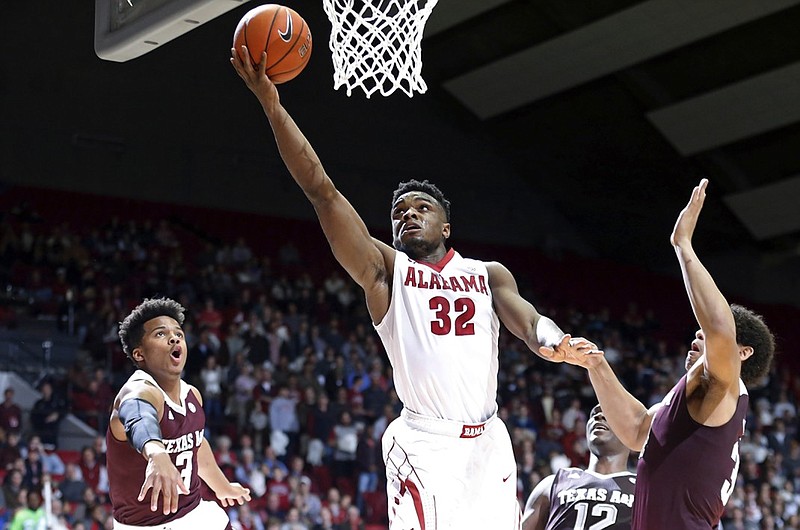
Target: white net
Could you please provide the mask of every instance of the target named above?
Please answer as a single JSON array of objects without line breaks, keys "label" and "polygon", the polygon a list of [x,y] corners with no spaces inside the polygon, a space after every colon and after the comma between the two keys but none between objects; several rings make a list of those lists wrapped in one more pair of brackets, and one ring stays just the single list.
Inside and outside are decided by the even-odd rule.
[{"label": "white net", "polygon": [[354,88],[362,88],[368,98],[377,91],[385,97],[400,89],[412,98],[415,92],[425,93],[428,87],[422,78],[421,42],[425,24],[438,0],[323,0],[325,10],[332,25],[329,47],[332,53],[334,68],[334,90],[346,85],[347,95],[351,95]]}]

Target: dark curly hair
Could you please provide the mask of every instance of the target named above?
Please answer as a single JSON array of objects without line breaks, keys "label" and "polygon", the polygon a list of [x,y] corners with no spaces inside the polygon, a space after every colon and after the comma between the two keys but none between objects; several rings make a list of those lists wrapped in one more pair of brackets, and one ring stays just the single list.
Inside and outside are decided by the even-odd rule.
[{"label": "dark curly hair", "polygon": [[757,384],[766,376],[770,369],[775,352],[775,337],[766,325],[762,316],[742,306],[735,304],[731,304],[731,310],[734,317],[736,328],[736,339],[738,344],[742,346],[749,346],[753,348],[753,355],[742,363],[741,372],[741,379],[746,385]]},{"label": "dark curly hair", "polygon": [[433,197],[442,207],[445,213],[446,222],[450,222],[450,201],[446,199],[442,191],[437,186],[426,179],[422,181],[411,179],[411,180],[399,183],[398,188],[393,192],[392,199],[392,206],[400,196],[411,191],[421,191]]},{"label": "dark curly hair", "polygon": [[163,316],[171,317],[182,325],[185,318],[185,308],[174,300],[167,298],[159,298],[155,299],[146,299],[135,308],[131,312],[119,325],[119,335],[123,350],[129,359],[136,364],[132,356],[133,350],[139,346],[144,336],[144,324],[151,319]]}]

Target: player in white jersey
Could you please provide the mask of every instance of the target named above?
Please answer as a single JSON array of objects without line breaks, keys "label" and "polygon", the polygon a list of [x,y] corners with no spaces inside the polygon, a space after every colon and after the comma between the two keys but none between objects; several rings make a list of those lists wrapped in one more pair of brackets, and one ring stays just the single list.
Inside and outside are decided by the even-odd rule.
[{"label": "player in white jersey", "polygon": [[262,53],[258,67],[240,58],[250,56],[245,48],[241,55],[232,50],[231,62],[242,79],[259,100],[273,130],[280,153],[290,173],[313,205],[336,259],[364,291],[368,310],[392,363],[395,387],[405,410],[386,430],[383,439],[391,530],[468,528],[508,530],[520,527],[520,510],[516,495],[516,467],[508,430],[496,414],[499,321],[536,353],[550,360],[561,360],[593,349],[591,343],[565,335],[551,319],[543,316],[519,294],[514,276],[500,263],[464,259],[445,245],[450,233],[450,204],[435,185],[414,180],[404,183],[394,192],[391,208],[393,246],[372,238],[360,216],[334,185],[308,141],[280,103],[277,89],[265,74],[266,54]]}]

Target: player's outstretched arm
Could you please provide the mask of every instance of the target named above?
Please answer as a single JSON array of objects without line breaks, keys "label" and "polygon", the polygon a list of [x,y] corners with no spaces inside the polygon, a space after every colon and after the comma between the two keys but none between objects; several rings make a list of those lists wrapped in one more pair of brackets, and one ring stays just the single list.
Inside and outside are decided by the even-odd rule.
[{"label": "player's outstretched arm", "polygon": [[708,270],[703,266],[693,248],[692,237],[705,199],[708,180],[703,178],[694,189],[687,205],[680,213],[670,239],[677,256],[690,302],[698,323],[705,337],[705,346],[704,367],[709,378],[729,388],[738,384],[740,368],[739,350],[736,341],[736,326],[729,304],[716,285]]},{"label": "player's outstretched arm", "polygon": [[495,308],[500,319],[510,332],[525,342],[529,349],[544,359],[554,362],[569,362],[570,356],[586,352],[595,348],[593,344],[581,338],[573,338],[561,330],[552,319],[540,314],[533,305],[520,295],[515,278],[505,266],[497,262],[488,262],[487,267]]},{"label": "player's outstretched arm", "polygon": [[522,519],[522,530],[544,530],[548,521],[550,514],[550,494],[554,481],[555,475],[550,475],[539,482],[534,488],[528,498],[524,507]]},{"label": "player's outstretched arm", "polygon": [[[394,252],[389,246],[372,238],[364,222],[349,202],[338,190],[325,171],[319,158],[302,132],[280,102],[277,89],[265,74],[266,54],[262,53],[259,65],[255,67],[250,61],[248,51],[244,47],[240,54],[232,49],[231,62],[237,73],[259,100],[272,128],[280,154],[290,173],[312,204],[328,241],[336,258],[354,280],[365,290],[369,309],[374,321],[380,321],[388,308],[389,295],[387,285],[387,275],[391,274]],[[241,56],[248,57],[247,61],[242,60]]]},{"label": "player's outstretched arm", "polygon": [[159,423],[163,415],[164,401],[160,391],[143,381],[128,382],[122,389],[116,399],[110,422],[110,428],[113,436],[120,441],[126,440],[148,461],[138,499],[143,502],[150,491],[150,507],[153,512],[158,511],[159,499],[163,497],[162,512],[165,516],[178,511],[179,493],[188,494],[188,489],[163,444]]},{"label": "player's outstretched arm", "polygon": [[632,450],[637,452],[641,450],[647,438],[654,415],[657,409],[662,405],[658,404],[648,409],[637,399],[626,390],[605,358],[602,351],[594,350],[589,352],[574,356],[569,362],[586,368],[592,385],[604,415],[611,429],[625,446]]},{"label": "player's outstretched arm", "polygon": [[198,474],[208,485],[216,495],[222,505],[226,507],[237,504],[241,505],[251,500],[250,490],[235,482],[233,483],[229,482],[217,464],[209,443],[205,438],[198,451]]}]

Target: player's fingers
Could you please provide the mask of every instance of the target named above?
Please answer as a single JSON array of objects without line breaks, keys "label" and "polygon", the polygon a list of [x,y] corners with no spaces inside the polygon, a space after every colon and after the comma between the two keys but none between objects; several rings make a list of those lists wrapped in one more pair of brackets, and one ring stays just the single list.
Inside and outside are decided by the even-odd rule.
[{"label": "player's fingers", "polygon": [[249,66],[251,63],[249,51],[246,45],[241,45],[238,54],[239,59],[243,66]]},{"label": "player's fingers", "polygon": [[249,72],[253,72],[253,65],[250,54],[246,46],[242,45],[240,49],[241,49],[241,58],[240,58],[242,66],[243,71]]},{"label": "player's fingers", "polygon": [[188,490],[182,480],[179,478],[175,486],[171,488],[171,513],[177,512],[179,506],[180,496],[182,494],[188,494]]},{"label": "player's fingers", "polygon": [[160,498],[161,504],[162,502],[161,510],[164,515],[170,514],[171,504],[171,495],[168,488],[161,487],[158,496],[154,496],[154,500],[151,504],[153,511],[157,511],[159,509],[158,504]]},{"label": "player's fingers", "polygon": [[145,481],[140,489],[138,499],[140,502],[144,500],[145,497],[147,492],[152,486],[152,485],[149,478],[145,480]]},{"label": "player's fingers", "polygon": [[244,70],[244,64],[239,55],[233,48],[231,49],[232,55],[230,61],[232,65],[238,76],[242,79],[246,81],[247,80],[247,76]]},{"label": "player's fingers", "polygon": [[699,187],[699,197],[698,199],[701,206],[702,206],[704,200],[706,195],[706,189],[708,184],[708,180],[706,179],[702,179],[700,184]]},{"label": "player's fingers", "polygon": [[150,503],[151,511],[155,512],[158,508],[158,502],[161,495],[161,486],[159,482],[156,482],[153,486],[151,493],[151,501]]},{"label": "player's fingers", "polygon": [[260,62],[258,66],[258,73],[261,75],[267,75],[265,74],[266,68],[266,61],[267,55],[266,51],[262,51],[261,56],[261,58]]},{"label": "player's fingers", "polygon": [[569,340],[569,346],[579,348],[584,347],[587,345],[592,345],[593,343],[587,339],[583,337],[576,337]]},{"label": "player's fingers", "polygon": [[232,59],[237,69],[242,71],[242,72],[246,71],[247,67],[250,66],[250,55],[245,46],[241,46],[243,47],[238,51],[234,48],[232,48]]}]

